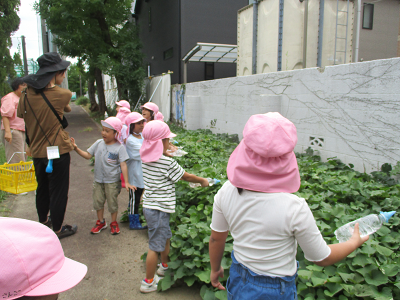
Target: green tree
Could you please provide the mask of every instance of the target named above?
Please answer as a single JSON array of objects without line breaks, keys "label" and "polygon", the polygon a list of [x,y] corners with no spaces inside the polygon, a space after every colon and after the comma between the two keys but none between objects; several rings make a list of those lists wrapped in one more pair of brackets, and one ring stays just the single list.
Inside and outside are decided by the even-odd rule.
[{"label": "green tree", "polygon": [[[72,92],[76,92],[77,96],[77,97],[81,96],[86,93],[87,91],[87,75],[83,68],[82,64],[78,63],[77,64],[73,64],[69,67],[68,72],[68,84],[69,88]],[[80,88],[82,84],[82,95],[80,93]]]},{"label": "green tree", "polygon": [[[9,49],[12,45],[11,40],[11,34],[19,29],[20,19],[17,13],[19,9],[20,0],[1,0],[0,3],[0,96],[4,95],[11,91],[10,87],[7,83],[6,80],[11,77],[15,77],[16,73],[14,69],[14,59],[11,57]],[[18,58],[15,55],[14,58]]]},{"label": "green tree", "polygon": [[[42,0],[36,3],[36,9],[45,20],[49,28],[56,36],[55,42],[59,48],[61,53],[71,57],[79,57],[88,63],[90,71],[96,81],[100,113],[104,113],[106,109],[102,78],[102,69],[116,78],[120,98],[124,97],[124,91],[132,90],[133,94],[141,89],[141,80],[123,79],[124,73],[121,69],[125,66],[130,69],[128,62],[131,58],[135,58],[134,66],[144,74],[144,70],[141,66],[141,57],[138,40],[129,21],[132,15],[130,11],[132,0]],[[135,73],[133,77],[140,77]]]}]

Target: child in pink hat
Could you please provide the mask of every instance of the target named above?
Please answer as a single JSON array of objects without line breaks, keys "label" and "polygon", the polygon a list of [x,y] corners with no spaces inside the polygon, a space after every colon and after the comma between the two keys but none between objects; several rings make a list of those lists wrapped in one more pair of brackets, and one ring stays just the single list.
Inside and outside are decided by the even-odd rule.
[{"label": "child in pink hat", "polygon": [[130,110],[130,105],[128,101],[124,100],[120,100],[120,101],[114,103],[117,105],[116,108],[117,113],[118,113],[120,108],[123,107],[128,108],[126,109]]},{"label": "child in pink hat", "polygon": [[142,112],[143,117],[146,119],[146,122],[149,122],[156,119],[156,116],[159,111],[159,107],[154,103],[150,102],[148,102],[141,106]]},{"label": "child in pink hat", "polygon": [[16,218],[0,217],[0,299],[22,299],[53,300],[58,299],[58,294],[68,290],[75,286],[83,279],[87,272],[87,266],[64,256],[63,250],[58,237],[50,228],[38,222]]},{"label": "child in pink hat", "polygon": [[93,193],[93,202],[94,208],[97,212],[97,220],[96,225],[92,228],[91,233],[96,234],[100,233],[103,229],[107,228],[107,224],[104,218],[104,205],[107,199],[108,209],[111,214],[111,234],[114,235],[121,233],[117,222],[118,206],[118,196],[121,190],[120,170],[121,168],[127,190],[136,190],[135,186],[129,184],[127,166],[126,162],[129,158],[124,146],[118,140],[122,127],[121,121],[115,117],[110,117],[101,122],[102,126],[102,139],[97,140],[86,152],[82,150],[76,145],[75,140],[71,138],[74,149],[82,158],[91,159],[94,155],[95,159]]},{"label": "child in pink hat", "polygon": [[277,112],[264,114],[253,115],[246,124],[243,133],[243,139],[231,155],[227,167],[228,180],[214,197],[212,222],[211,227],[212,231],[209,244],[211,271],[210,279],[213,286],[219,289],[225,289],[217,279],[225,274],[220,264],[229,231],[234,239],[232,255],[232,263],[227,284],[227,293],[234,299],[296,299],[297,293],[295,281],[298,267],[296,260],[297,243],[300,245],[307,259],[320,266],[328,266],[340,261],[363,244],[369,237],[360,238],[357,224],[353,236],[349,241],[341,244],[327,245],[316,224],[311,211],[304,199],[292,194],[300,188],[300,177],[296,157],[293,151],[297,141],[297,135],[295,125]]},{"label": "child in pink hat", "polygon": [[139,152],[143,142],[142,132],[144,127],[144,122],[145,120],[142,115],[136,112],[131,112],[125,120],[127,134],[126,145],[126,149],[130,159],[127,161],[127,165],[130,184],[137,187],[135,191],[129,190],[129,204],[128,208],[129,228],[133,230],[140,230],[147,229],[147,226],[141,226],[139,211],[140,200],[144,189],[144,185],[142,167],[142,163]]},{"label": "child in pink hat", "polygon": [[[175,204],[176,200],[175,189],[175,183],[180,180],[198,183],[203,187],[209,186],[207,179],[203,178],[187,173],[176,161],[169,157],[162,155],[166,151],[169,143],[169,138],[177,136],[170,131],[167,124],[158,120],[147,123],[142,134],[144,140],[140,152],[142,162],[143,176],[145,189],[143,197],[143,212],[147,222],[149,239],[149,248],[146,261],[146,277],[141,283],[140,292],[147,293],[156,291],[159,278],[158,276],[164,276],[164,273],[168,266],[169,243],[172,236],[171,230],[169,224],[170,214],[175,212]],[[161,255],[161,263],[156,273],[158,257],[159,252]]]}]

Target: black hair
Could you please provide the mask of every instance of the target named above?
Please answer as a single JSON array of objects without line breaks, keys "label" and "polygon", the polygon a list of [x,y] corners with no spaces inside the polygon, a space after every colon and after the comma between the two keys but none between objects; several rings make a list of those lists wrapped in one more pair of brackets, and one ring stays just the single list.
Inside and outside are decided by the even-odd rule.
[{"label": "black hair", "polygon": [[18,77],[14,79],[11,84],[11,87],[13,90],[14,91],[18,90],[20,85],[24,84],[24,82],[23,78],[19,77]]},{"label": "black hair", "polygon": [[239,195],[241,195],[243,191],[243,188],[237,188]]},{"label": "black hair", "polygon": [[133,134],[135,126],[135,123],[131,123],[130,125],[129,132],[131,134]]}]

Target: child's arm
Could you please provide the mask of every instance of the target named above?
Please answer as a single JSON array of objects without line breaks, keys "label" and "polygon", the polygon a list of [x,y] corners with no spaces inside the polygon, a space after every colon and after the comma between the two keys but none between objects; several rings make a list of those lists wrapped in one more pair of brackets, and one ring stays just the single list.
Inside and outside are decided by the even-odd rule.
[{"label": "child's arm", "polygon": [[331,253],[328,257],[323,260],[318,262],[313,262],[319,266],[327,266],[332,265],[336,263],[345,258],[369,239],[369,236],[364,236],[366,237],[361,238],[359,232],[359,225],[360,224],[356,223],[354,229],[353,236],[347,241],[342,243],[327,245],[331,248]]},{"label": "child's arm", "polygon": [[128,191],[130,190],[128,189],[136,190],[137,188],[129,183],[128,175],[128,171],[127,166],[125,161],[124,161],[120,163],[121,169],[125,182],[125,186],[127,190]]},{"label": "child's arm", "polygon": [[205,178],[199,177],[193,174],[192,174],[185,172],[181,179],[182,180],[195,183],[200,183],[202,187],[206,187],[209,186],[208,180]]},{"label": "child's arm", "polygon": [[92,155],[86,151],[84,151],[79,148],[78,147],[75,142],[74,138],[71,137],[70,139],[75,151],[81,156],[86,159],[88,159],[92,158]]},{"label": "child's arm", "polygon": [[210,280],[213,287],[217,288],[221,290],[226,290],[219,281],[219,277],[223,278],[224,274],[224,271],[221,265],[221,261],[223,256],[226,239],[228,235],[228,231],[224,232],[217,232],[213,230],[212,231],[209,242],[209,252],[211,268]]}]

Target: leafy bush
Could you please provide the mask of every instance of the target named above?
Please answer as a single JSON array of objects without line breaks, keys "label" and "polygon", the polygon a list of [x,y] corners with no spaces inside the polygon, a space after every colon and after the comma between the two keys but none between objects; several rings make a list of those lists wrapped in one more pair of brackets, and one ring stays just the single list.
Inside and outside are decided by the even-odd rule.
[{"label": "leafy bush", "polygon": [[[301,188],[296,194],[306,199],[314,215],[317,224],[328,244],[337,243],[333,231],[346,223],[366,215],[383,211],[396,210],[400,204],[399,190],[400,186],[393,181],[388,170],[371,175],[358,172],[336,159],[330,159],[325,163],[309,149],[306,154],[297,154],[301,178]],[[300,265],[297,282],[298,295],[299,299],[389,299],[400,299],[400,260],[399,245],[400,235],[399,230],[400,219],[397,214],[391,218],[389,225],[384,226],[361,247],[344,260],[332,266],[320,267],[304,259],[303,251],[299,247],[297,257]],[[189,286],[196,284],[203,285],[200,292],[203,299],[226,299],[226,291],[217,291],[210,284],[210,264],[208,248],[213,199],[221,184],[206,188],[190,188],[187,182],[180,181],[176,184],[177,204],[175,213],[171,215],[170,223],[172,232],[169,268],[164,279],[159,282],[159,290],[169,289],[175,282],[183,282]],[[226,180],[226,167],[229,156],[237,144],[237,137],[225,135],[213,135],[210,130],[187,131],[171,126],[172,131],[178,133],[176,140],[189,154],[175,159],[186,171],[201,176],[221,179],[223,184]],[[229,273],[229,268],[231,263],[230,254],[233,248],[231,236],[228,236],[222,263],[226,275],[221,281],[225,286]]]},{"label": "leafy bush", "polygon": [[77,98],[77,100],[75,101],[77,105],[85,106],[85,105],[89,104],[89,98],[85,97],[86,96],[82,96],[81,97]]}]

